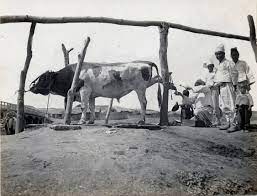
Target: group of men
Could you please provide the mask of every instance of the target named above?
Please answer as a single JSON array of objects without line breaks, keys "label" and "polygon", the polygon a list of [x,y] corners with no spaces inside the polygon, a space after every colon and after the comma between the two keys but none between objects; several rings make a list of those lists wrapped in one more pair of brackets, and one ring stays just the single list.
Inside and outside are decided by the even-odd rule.
[{"label": "group of men", "polygon": [[[182,105],[189,105],[193,104],[194,106],[195,125],[209,127],[217,126],[222,130],[227,130],[228,132],[232,132],[247,128],[250,124],[251,110],[253,106],[253,101],[249,92],[251,88],[250,87],[255,81],[254,74],[252,73],[250,68],[245,61],[239,60],[239,52],[237,48],[231,48],[231,54],[232,61],[225,58],[225,49],[223,43],[215,49],[215,55],[218,63],[215,65],[211,61],[204,64],[204,67],[208,69],[208,73],[204,79],[198,79],[195,83],[194,87],[190,87],[181,93],[175,92],[175,94],[182,96]],[[193,96],[189,96],[188,91],[189,88],[196,94]]]}]

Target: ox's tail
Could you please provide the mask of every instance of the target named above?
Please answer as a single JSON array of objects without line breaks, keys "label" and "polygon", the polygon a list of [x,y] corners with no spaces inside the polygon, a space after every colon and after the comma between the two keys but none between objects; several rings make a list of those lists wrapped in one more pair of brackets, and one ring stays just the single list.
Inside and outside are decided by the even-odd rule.
[{"label": "ox's tail", "polygon": [[[162,101],[162,97],[160,83],[160,79],[159,79],[158,80],[158,84],[157,97],[159,108],[161,107]],[[150,63],[151,69],[153,66],[156,70],[157,74],[158,77],[161,78],[159,74],[159,71],[157,65],[153,63]]]}]

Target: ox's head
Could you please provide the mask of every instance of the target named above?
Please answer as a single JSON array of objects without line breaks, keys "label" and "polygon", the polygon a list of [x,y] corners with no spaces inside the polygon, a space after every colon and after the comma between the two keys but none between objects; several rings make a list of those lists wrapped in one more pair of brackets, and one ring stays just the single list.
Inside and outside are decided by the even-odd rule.
[{"label": "ox's head", "polygon": [[57,73],[48,71],[42,74],[33,81],[30,85],[30,91],[36,94],[48,95],[49,94],[51,89],[51,85],[53,84],[55,77],[56,74]]}]

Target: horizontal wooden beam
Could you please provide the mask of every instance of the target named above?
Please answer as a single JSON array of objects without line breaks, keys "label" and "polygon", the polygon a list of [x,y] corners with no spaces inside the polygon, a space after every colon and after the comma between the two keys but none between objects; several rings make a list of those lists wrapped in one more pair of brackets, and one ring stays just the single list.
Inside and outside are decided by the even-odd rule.
[{"label": "horizontal wooden beam", "polygon": [[241,40],[250,41],[250,38],[246,36],[237,35],[214,31],[195,28],[190,27],[174,23],[167,22],[163,21],[136,21],[120,19],[111,18],[103,17],[43,17],[24,15],[8,15],[4,16],[0,16],[0,24],[9,23],[31,22],[46,24],[61,23],[108,23],[120,25],[138,26],[142,27],[159,26],[167,25],[170,28],[178,29],[189,32],[194,33],[216,36],[235,39]]}]

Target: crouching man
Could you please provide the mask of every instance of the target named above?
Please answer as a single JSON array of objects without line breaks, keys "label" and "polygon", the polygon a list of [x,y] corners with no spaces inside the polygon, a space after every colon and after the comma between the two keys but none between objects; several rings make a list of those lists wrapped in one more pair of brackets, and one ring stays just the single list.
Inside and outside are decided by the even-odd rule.
[{"label": "crouching man", "polygon": [[211,91],[209,87],[204,84],[206,83],[202,80],[200,79],[195,82],[194,87],[190,87],[188,88],[194,92],[195,94],[189,97],[187,97],[187,103],[189,104],[193,104],[195,107],[194,111],[195,119],[195,126],[198,127],[212,127],[213,118],[214,118],[213,108],[213,104],[212,100]]},{"label": "crouching man", "polygon": [[181,121],[182,123],[182,119],[191,119],[194,115],[193,102],[192,98],[190,97],[189,96],[189,92],[186,88],[182,93],[177,91],[177,89],[174,94],[177,95],[181,96],[182,98],[182,104],[180,105],[181,107]]}]

